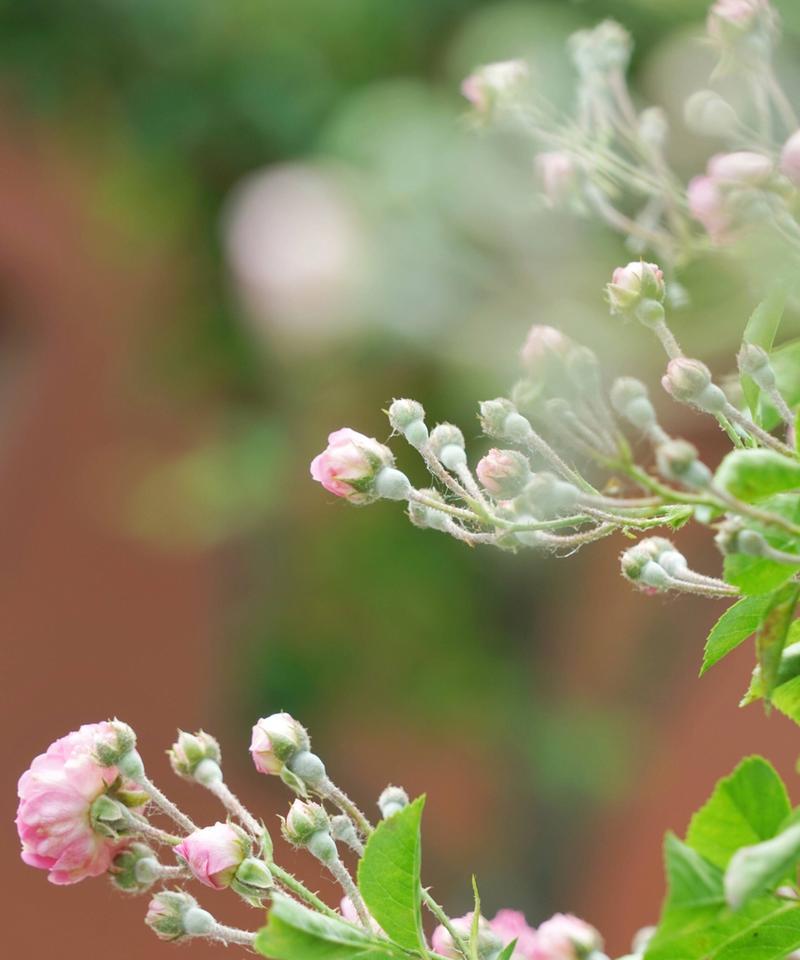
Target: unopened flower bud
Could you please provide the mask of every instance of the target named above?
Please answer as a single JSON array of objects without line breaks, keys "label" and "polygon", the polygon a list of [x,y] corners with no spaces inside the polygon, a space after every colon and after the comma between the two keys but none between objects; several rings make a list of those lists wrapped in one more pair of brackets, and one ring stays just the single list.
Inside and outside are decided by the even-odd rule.
[{"label": "unopened flower bud", "polygon": [[554,361],[563,362],[573,345],[573,341],[557,329],[551,326],[537,324],[530,328],[520,354],[522,364],[529,376],[536,378],[545,376],[548,371],[548,367]]},{"label": "unopened flower bud", "polygon": [[303,782],[306,786],[313,787],[319,786],[326,780],[326,771],[323,761],[315,754],[308,750],[303,750],[295,754],[286,764],[293,775]]},{"label": "unopened flower bud", "polygon": [[156,853],[144,843],[133,842],[116,855],[109,870],[110,879],[117,888],[124,891],[139,894],[149,889],[158,878],[159,874],[159,865]]},{"label": "unopened flower bud", "polygon": [[647,388],[641,381],[630,377],[620,377],[613,383],[610,393],[610,397],[613,408],[621,417],[639,429],[644,431],[656,424],[657,420],[655,410],[649,399]]},{"label": "unopened flower bud", "polygon": [[780,172],[796,187],[800,187],[800,129],[788,138],[781,151],[779,165]]},{"label": "unopened flower bud", "polygon": [[[629,580],[639,586],[656,590],[668,589],[672,579],[654,556],[652,545],[645,540],[626,550],[621,555],[621,568],[623,575]],[[660,551],[656,554],[660,557]]]},{"label": "unopened flower bud", "polygon": [[547,519],[570,513],[576,507],[579,497],[579,491],[573,484],[561,480],[551,473],[542,471],[531,475],[530,479],[519,499],[530,508],[536,518]]},{"label": "unopened flower bud", "polygon": [[459,428],[449,423],[440,423],[430,432],[430,445],[434,454],[448,470],[454,470],[466,464],[465,444],[463,434]]},{"label": "unopened flower bud", "polygon": [[601,380],[600,365],[596,354],[590,348],[583,345],[575,344],[569,352],[566,359],[566,367],[568,378],[575,389],[582,394],[597,393],[601,386]]},{"label": "unopened flower bud", "polygon": [[250,750],[257,772],[268,774],[280,774],[286,763],[297,754],[310,748],[310,740],[304,727],[287,713],[277,713],[261,719],[253,726]]},{"label": "unopened flower bud", "polygon": [[131,831],[131,821],[126,808],[124,804],[106,794],[100,794],[92,803],[90,808],[89,819],[90,824],[95,833],[110,839],[115,839]]},{"label": "unopened flower bud", "polygon": [[603,947],[603,941],[598,931],[589,924],[575,916],[566,914],[555,914],[552,918],[541,924],[536,931],[536,943],[545,957],[584,958],[590,958],[594,951],[600,951]]},{"label": "unopened flower bud", "polygon": [[[490,960],[495,957],[504,944],[484,918],[480,916],[478,925],[477,952],[478,960]],[[452,937],[445,927],[440,925],[434,931],[432,937],[432,944],[434,952],[442,956],[458,960],[461,954]],[[467,940],[471,937],[473,914],[470,913],[462,917],[453,919],[450,924],[460,936]]]},{"label": "unopened flower bud", "polygon": [[740,372],[750,376],[760,388],[767,390],[773,388],[776,383],[775,375],[767,351],[752,343],[744,342],[737,357],[738,364]]},{"label": "unopened flower bud", "polygon": [[715,541],[719,549],[724,555],[733,554],[743,554],[756,557],[763,556],[769,549],[769,544],[760,532],[743,527],[741,520],[728,520],[721,524],[715,537]]},{"label": "unopened flower bud", "polygon": [[353,823],[349,816],[341,813],[330,818],[331,830],[331,836],[337,842],[342,842],[352,849],[359,850],[361,846],[361,842],[359,838]]},{"label": "unopened flower bud", "polygon": [[723,50],[740,49],[749,44],[751,54],[765,53],[768,47],[764,46],[769,43],[777,28],[777,18],[769,0],[716,0],[709,11],[707,19],[707,29],[709,38]]},{"label": "unopened flower bud", "polygon": [[417,448],[423,445],[428,438],[428,431],[425,422],[425,411],[421,404],[414,400],[408,399],[394,399],[388,410],[388,417],[393,430],[403,435],[410,444]]},{"label": "unopened flower bud", "polygon": [[490,437],[515,442],[524,442],[531,434],[532,428],[528,420],[519,413],[512,402],[504,398],[500,398],[493,400],[480,402],[480,420],[485,433]]},{"label": "unopened flower bud", "polygon": [[184,928],[187,936],[200,937],[206,936],[216,927],[216,922],[211,913],[197,906],[193,906],[186,911],[183,917]]},{"label": "unopened flower bud", "polygon": [[584,80],[596,80],[596,74],[605,74],[612,70],[625,70],[630,58],[632,47],[632,41],[629,33],[619,24],[612,20],[605,20],[595,27],[578,31],[569,37],[568,47],[577,70]]},{"label": "unopened flower bud", "polygon": [[189,779],[193,779],[200,764],[206,760],[213,761],[218,767],[221,762],[221,752],[218,740],[201,730],[193,734],[178,730],[178,738],[167,753],[173,770],[178,776]]},{"label": "unopened flower bud", "polygon": [[160,939],[168,941],[175,941],[190,935],[185,926],[184,919],[186,915],[190,910],[198,908],[197,901],[188,894],[181,891],[161,890],[152,897],[148,906],[145,922],[156,934]]},{"label": "unopened flower bud", "polygon": [[378,799],[378,806],[381,812],[381,816],[385,819],[405,808],[409,803],[409,797],[406,791],[401,787],[390,785],[383,790]]},{"label": "unopened flower bud", "polygon": [[380,469],[394,466],[394,458],[390,449],[376,440],[348,428],[343,428],[330,434],[327,449],[314,458],[310,466],[310,472],[313,479],[321,483],[326,490],[357,505],[367,504],[375,500],[378,495],[375,490],[375,480]]},{"label": "unopened flower bud", "polygon": [[739,151],[731,153],[714,155],[709,161],[707,167],[707,174],[720,184],[747,186],[758,186],[766,182],[773,172],[773,163],[769,157],[750,151]]},{"label": "unopened flower bud", "polygon": [[330,832],[331,828],[330,820],[324,808],[320,804],[296,799],[292,804],[283,825],[283,834],[289,842],[296,846],[304,846],[310,837],[320,830]]},{"label": "unopened flower bud", "polygon": [[512,499],[524,489],[530,477],[530,467],[527,458],[516,450],[502,450],[493,448],[479,462],[476,468],[477,477],[488,493],[500,500]]},{"label": "unopened flower bud", "polygon": [[104,767],[116,766],[136,748],[136,735],[132,728],[121,721],[115,719],[97,725],[97,730],[94,742],[94,755],[98,763]]},{"label": "unopened flower bud", "polygon": [[198,830],[183,839],[174,849],[175,854],[184,861],[198,881],[216,890],[222,890],[229,886],[241,863],[250,853],[251,844],[243,830],[231,823],[218,823]]},{"label": "unopened flower bud", "polygon": [[409,479],[403,472],[393,467],[384,467],[376,474],[374,482],[374,492],[379,498],[393,500],[406,500],[412,489]]},{"label": "unopened flower bud", "polygon": [[562,151],[549,151],[539,153],[535,158],[535,171],[544,196],[548,205],[554,208],[559,206],[570,197],[575,189],[577,176],[577,170],[575,162],[569,153]]},{"label": "unopened flower bud", "polygon": [[713,90],[699,90],[692,94],[684,104],[684,119],[687,127],[694,133],[702,135],[722,137],[727,136],[737,130],[739,122],[735,112],[729,103]]},{"label": "unopened flower bud", "polygon": [[663,308],[658,310],[665,297],[665,287],[663,273],[657,265],[641,261],[632,261],[624,267],[619,267],[614,270],[611,282],[606,285],[606,296],[612,313],[626,317],[634,317],[649,325],[652,321],[646,309],[652,304],[656,304],[651,309],[663,320]]},{"label": "unopened flower bud", "polygon": [[684,440],[676,439],[660,444],[656,450],[656,464],[660,474],[666,479],[694,488],[706,488],[712,479],[711,470],[699,460],[697,449],[690,443]]},{"label": "unopened flower bud", "polygon": [[[448,518],[446,513],[411,499],[408,505],[408,517],[416,527],[443,530],[448,526]],[[431,487],[417,491],[427,499],[443,503],[445,502],[438,490]]]},{"label": "unopened flower bud", "polygon": [[235,873],[230,885],[232,890],[254,905],[260,903],[274,886],[272,875],[266,863],[262,860],[252,856],[247,856],[241,863]]},{"label": "unopened flower bud", "polygon": [[679,356],[669,361],[666,373],[662,379],[662,386],[674,398],[680,402],[691,404],[709,413],[721,413],[727,405],[727,400],[722,390],[711,382],[711,374],[707,366],[699,360]]},{"label": "unopened flower bud", "polygon": [[319,804],[295,800],[283,825],[283,833],[286,839],[294,845],[306,848],[321,862],[328,863],[338,859],[336,844],[331,834],[331,824],[325,809]]},{"label": "unopened flower bud", "polygon": [[638,127],[641,140],[650,145],[657,148],[663,147],[666,141],[669,127],[665,111],[658,107],[648,107],[640,114]]},{"label": "unopened flower bud", "polygon": [[502,109],[519,101],[529,76],[528,65],[522,60],[517,59],[483,65],[462,81],[461,90],[462,94],[472,105],[479,114],[486,116],[497,109]]}]

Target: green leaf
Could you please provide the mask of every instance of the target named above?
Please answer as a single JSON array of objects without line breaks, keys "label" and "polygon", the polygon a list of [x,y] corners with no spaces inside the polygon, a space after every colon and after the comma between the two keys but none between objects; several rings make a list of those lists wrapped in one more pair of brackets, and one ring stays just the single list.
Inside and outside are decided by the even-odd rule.
[{"label": "green leaf", "polygon": [[710,632],[705,645],[701,676],[711,667],[734,649],[757,630],[764,618],[772,600],[772,595],[764,596],[747,596],[733,604],[723,613]]},{"label": "green leaf", "polygon": [[[800,340],[794,340],[777,349],[771,354],[770,359],[776,378],[777,386],[790,408],[795,409],[800,403]],[[778,412],[766,399],[762,393],[761,400],[761,409],[762,425],[770,431],[782,421]]]},{"label": "green leaf", "polygon": [[495,960],[510,960],[513,956],[519,938],[516,938],[505,946],[497,956]]},{"label": "green leaf", "polygon": [[800,675],[778,686],[773,690],[770,702],[787,717],[800,726]]},{"label": "green leaf", "polygon": [[644,960],[785,960],[785,956],[800,945],[800,907],[795,903],[786,903],[771,897],[763,897],[748,903],[741,911],[733,913],[725,906],[722,873],[673,836],[668,836],[664,845],[668,880],[668,895],[659,925],[647,948]]},{"label": "green leaf", "polygon": [[426,949],[422,927],[420,897],[421,841],[420,832],[421,818],[425,800],[423,796],[378,824],[368,841],[358,869],[358,885],[368,909],[386,933],[400,945],[411,950]]},{"label": "green leaf", "polygon": [[800,462],[785,456],[772,450],[762,449],[742,449],[732,451],[722,460],[715,474],[715,481],[735,497],[746,502],[753,502],[778,493],[797,490],[800,486]]},{"label": "green leaf", "polygon": [[759,595],[773,592],[788,581],[800,570],[800,566],[789,565],[762,558],[739,554],[732,554],[725,557],[723,568],[725,581],[740,588],[745,595]]},{"label": "green leaf", "polygon": [[737,910],[766,891],[774,888],[789,876],[800,860],[800,825],[794,824],[772,838],[759,844],[740,848],[732,857],[725,874],[724,885],[727,903]]},{"label": "green leaf", "polygon": [[[790,626],[785,645],[781,656],[773,699],[778,690],[800,675],[800,631],[800,620],[795,620]],[[750,685],[739,706],[746,706],[764,697],[764,686],[761,674],[761,669],[757,666],[754,670]]]},{"label": "green leaf", "polygon": [[[770,291],[766,298],[758,304],[748,321],[744,332],[743,341],[757,345],[770,352],[784,311],[787,295],[787,290],[784,284],[776,284]],[[759,388],[749,376],[742,374],[741,381],[744,396],[754,417],[758,417]]]},{"label": "green leaf", "polygon": [[776,685],[782,656],[784,650],[800,592],[800,586],[794,582],[785,586],[773,597],[763,622],[757,633],[756,640],[756,647],[761,676],[764,698],[769,699]]},{"label": "green leaf", "polygon": [[776,834],[791,811],[791,807],[784,784],[774,768],[765,759],[755,756],[743,760],[729,776],[719,781],[707,803],[695,814],[690,823],[686,839],[687,845],[716,867],[724,869],[737,849],[769,839]]},{"label": "green leaf", "polygon": [[385,940],[371,937],[348,923],[321,915],[281,894],[273,894],[267,925],[257,934],[254,946],[258,953],[274,960],[401,960],[405,955],[401,949]]}]

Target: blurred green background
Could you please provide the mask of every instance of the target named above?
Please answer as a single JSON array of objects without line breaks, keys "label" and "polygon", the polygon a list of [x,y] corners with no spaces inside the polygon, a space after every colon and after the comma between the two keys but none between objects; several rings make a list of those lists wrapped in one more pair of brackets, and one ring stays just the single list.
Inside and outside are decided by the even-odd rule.
[{"label": "blurred green background", "polygon": [[[311,483],[306,467],[329,433],[343,424],[385,440],[389,429],[381,410],[394,395],[419,398],[433,421],[446,418],[462,425],[476,460],[483,450],[475,417],[477,400],[502,393],[516,374],[516,352],[530,323],[553,323],[594,347],[609,371],[657,375],[661,362],[644,333],[609,319],[600,291],[613,266],[629,258],[621,241],[593,222],[542,210],[536,199],[530,151],[522,142],[467,129],[458,83],[474,64],[529,55],[553,99],[569,103],[570,70],[562,48],[568,33],[612,15],[634,33],[633,85],[638,98],[663,104],[670,112],[674,164],[687,177],[701,168],[715,144],[691,141],[679,117],[684,94],[705,83],[712,57],[699,41],[706,4],[698,0],[472,2],[459,0],[5,0],[0,5],[0,85],[5,116],[47,134],[82,182],[82,201],[99,237],[112,230],[130,262],[156,265],[170,308],[125,350],[119,390],[179,410],[189,426],[177,451],[143,440],[115,442],[106,521],[149,550],[213,558],[217,599],[212,651],[184,653],[211,658],[214,683],[193,694],[226,744],[238,743],[257,716],[283,708],[304,720],[333,773],[367,805],[389,779],[429,793],[429,870],[452,911],[468,909],[468,873],[479,873],[485,903],[525,908],[533,921],[549,910],[591,906],[592,893],[573,893],[612,848],[590,851],[599,827],[635,793],[691,678],[704,627],[719,610],[636,598],[616,576],[616,543],[561,562],[468,549],[436,534],[414,530],[392,504],[353,510]],[[680,339],[725,373],[754,296],[735,267],[715,259],[691,266],[682,278],[694,300],[674,321]],[[800,8],[785,1],[787,84],[794,85]],[[422,467],[398,445],[399,463],[422,485]],[[185,721],[158,706],[167,728]],[[716,562],[707,544],[697,546],[707,567]],[[632,931],[653,916],[631,916]]]}]

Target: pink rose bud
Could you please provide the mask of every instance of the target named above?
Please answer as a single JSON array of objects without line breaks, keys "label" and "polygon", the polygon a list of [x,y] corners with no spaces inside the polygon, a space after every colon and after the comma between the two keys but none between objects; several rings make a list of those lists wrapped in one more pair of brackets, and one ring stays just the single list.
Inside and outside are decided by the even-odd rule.
[{"label": "pink rose bud", "polygon": [[729,232],[732,225],[732,220],[725,196],[717,181],[706,175],[701,175],[693,178],[689,183],[687,190],[687,197],[690,215],[696,220],[702,224],[712,241],[716,244],[724,243],[729,237]]},{"label": "pink rose bud", "polygon": [[520,354],[522,364],[529,376],[537,379],[546,375],[553,362],[559,363],[564,362],[575,345],[573,341],[557,329],[551,326],[537,324],[530,328]]},{"label": "pink rose bud", "polygon": [[642,261],[629,262],[625,267],[619,267],[614,270],[611,282],[606,286],[608,302],[614,314],[633,316],[638,307],[647,302],[654,302],[659,304],[664,301],[665,289],[663,273],[658,265]]},{"label": "pink rose bud", "polygon": [[[482,916],[479,921],[479,926],[477,950],[480,960],[487,960],[496,955],[502,946],[501,940]],[[443,926],[439,924],[433,932],[432,941],[433,950],[440,955],[457,960],[461,957],[461,952],[456,947],[450,934]],[[452,926],[458,934],[468,941],[471,933],[473,914],[470,912],[464,916],[451,921]]]},{"label": "pink rose bud", "polygon": [[513,957],[525,960],[541,960],[541,954],[537,952],[537,938],[535,930],[528,925],[524,913],[515,910],[501,909],[490,922],[491,929],[499,938],[504,946],[513,941],[517,941]]},{"label": "pink rose bud", "polygon": [[289,713],[276,713],[260,720],[253,726],[250,750],[255,767],[259,773],[280,775],[286,763],[302,751],[309,751],[310,741],[307,731]]},{"label": "pink rose bud", "polygon": [[229,887],[239,867],[250,852],[250,845],[243,831],[229,823],[218,822],[213,825],[199,830],[191,834],[174,848],[174,853],[185,862],[197,880],[212,889],[221,890]]},{"label": "pink rose bud", "polygon": [[575,162],[569,154],[563,151],[540,152],[535,159],[535,171],[546,201],[550,207],[557,207],[570,197],[576,185],[577,173]]},{"label": "pink rose bud", "polygon": [[221,760],[221,752],[218,740],[203,731],[192,734],[180,730],[177,740],[168,751],[168,755],[172,769],[179,776],[189,779],[193,779],[200,765],[207,761],[219,767]]},{"label": "pink rose bud", "polygon": [[793,134],[789,138],[784,145],[781,152],[779,164],[779,169],[796,187],[800,187],[800,129]]},{"label": "pink rose bud", "polygon": [[770,24],[775,16],[767,0],[716,0],[709,11],[707,21],[707,28],[710,38],[720,44],[725,45],[736,42],[757,28],[761,20]]},{"label": "pink rose bud", "polygon": [[551,919],[540,925],[537,931],[537,944],[542,960],[579,960],[595,950],[601,950],[603,946],[602,938],[596,929],[581,919],[569,914],[555,914]]},{"label": "pink rose bud", "polygon": [[707,166],[707,174],[718,183],[723,184],[753,186],[761,185],[768,180],[773,171],[773,164],[770,158],[761,154],[749,151],[740,151],[727,154],[718,154],[710,159]]},{"label": "pink rose bud", "polygon": [[136,735],[130,726],[115,719],[97,724],[97,731],[95,736],[94,751],[99,763],[104,766],[116,766],[136,748]]},{"label": "pink rose bud", "polygon": [[522,491],[530,478],[530,467],[527,458],[517,451],[492,448],[479,462],[476,469],[477,476],[487,492],[497,499],[504,500],[512,499]]},{"label": "pink rose bud", "polygon": [[105,873],[121,845],[112,835],[92,829],[92,807],[120,775],[115,766],[102,766],[94,753],[99,738],[108,734],[108,724],[89,724],[54,742],[45,753],[35,758],[18,783],[19,802],[16,823],[22,846],[21,857],[26,864],[49,871],[48,879],[55,884],[69,884]]},{"label": "pink rose bud", "polygon": [[329,434],[327,449],[313,459],[310,466],[310,472],[313,479],[321,483],[326,490],[355,504],[367,504],[377,499],[375,484],[376,477],[382,468],[394,466],[394,457],[389,448],[375,440],[348,428],[344,428]]},{"label": "pink rose bud", "polygon": [[523,60],[515,59],[486,65],[477,69],[462,82],[461,89],[462,94],[480,114],[486,115],[493,109],[513,101],[520,92],[529,75],[529,68]]},{"label": "pink rose bud", "polygon": [[173,891],[161,890],[150,899],[145,919],[145,922],[160,939],[167,941],[176,941],[188,936],[184,923],[185,915],[192,909],[197,909],[197,901],[188,894],[181,891]]}]

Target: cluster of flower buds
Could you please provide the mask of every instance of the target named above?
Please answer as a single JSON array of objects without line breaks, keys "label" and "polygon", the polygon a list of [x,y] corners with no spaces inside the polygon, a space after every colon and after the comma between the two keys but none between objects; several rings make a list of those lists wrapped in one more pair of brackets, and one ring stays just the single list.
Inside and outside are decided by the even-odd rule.
[{"label": "cluster of flower buds", "polygon": [[[147,778],[132,729],[118,720],[86,725],[53,743],[20,778],[17,824],[25,863],[47,870],[52,883],[68,884],[105,874],[116,888],[128,894],[150,894],[145,922],[160,939],[177,943],[198,937],[254,950],[257,933],[221,923],[183,887],[191,880],[214,892],[231,890],[257,909],[277,894],[291,897],[322,916],[357,926],[361,936],[387,937],[367,909],[364,899],[336,845],[342,842],[360,859],[374,828],[353,802],[318,769],[322,763],[310,753],[309,733],[287,713],[279,713],[260,719],[253,728],[251,755],[258,772],[280,776],[290,769],[287,783],[295,790],[297,781],[317,800],[295,799],[282,823],[283,836],[293,845],[308,851],[332,874],[344,893],[338,913],[273,860],[271,840],[262,821],[256,819],[229,789],[222,776],[220,744],[209,734],[180,732],[168,755],[175,774],[205,787],[224,805],[228,819],[198,828]],[[574,917],[557,915],[534,931],[520,913],[502,909],[492,921],[479,920],[478,956],[492,960],[515,939],[513,960],[605,960],[599,935],[592,927]],[[448,921],[433,933],[433,950],[441,956],[471,960],[469,918]],[[377,799],[381,817],[387,821],[410,806],[405,789],[390,784]],[[439,919],[447,917],[426,891],[422,897]]]},{"label": "cluster of flower buds", "polygon": [[[394,400],[387,411],[391,427],[419,453],[434,484],[416,489],[404,475],[409,518],[416,526],[443,532],[471,545],[488,544],[513,551],[524,545],[550,552],[571,552],[589,542],[621,531],[625,535],[662,526],[672,530],[693,517],[703,523],[732,518],[746,531],[739,541],[752,551],[763,540],[762,555],[790,564],[797,556],[771,543],[763,534],[788,529],[786,520],[740,500],[701,458],[695,444],[671,435],[662,427],[646,386],[637,378],[621,376],[606,391],[595,353],[551,326],[534,325],[519,354],[524,376],[513,385],[509,396],[480,402],[478,415],[484,434],[495,444],[472,465],[461,428],[449,422],[427,427],[423,405],[412,399]],[[798,459],[794,447],[795,414],[783,396],[769,353],[761,346],[745,341],[737,357],[742,378],[748,377],[785,424],[785,441],[766,431],[713,380],[711,370],[702,361],[685,356],[667,321],[665,281],[660,266],[640,260],[615,270],[605,291],[613,315],[637,320],[654,333],[669,358],[661,383],[669,397],[715,418],[737,447],[763,448],[783,458]],[[677,555],[668,552],[665,566],[650,551],[658,539],[624,553],[624,575],[648,590],[678,589],[707,596],[733,596],[738,588],[677,566]],[[637,462],[625,429],[633,427],[636,442],[646,441],[651,461]],[[285,778],[300,774],[296,757],[287,755],[274,761]],[[307,757],[307,746],[288,736],[291,751]],[[598,484],[597,470],[609,476]]]}]

